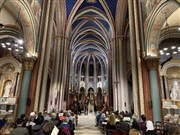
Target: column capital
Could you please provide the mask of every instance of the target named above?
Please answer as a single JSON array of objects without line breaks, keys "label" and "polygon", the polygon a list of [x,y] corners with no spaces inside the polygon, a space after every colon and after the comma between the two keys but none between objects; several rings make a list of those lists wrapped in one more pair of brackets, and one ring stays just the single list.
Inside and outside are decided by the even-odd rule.
[{"label": "column capital", "polygon": [[31,57],[25,57],[27,58],[23,58],[23,66],[25,70],[32,70],[34,66],[35,59]]},{"label": "column capital", "polygon": [[158,69],[159,65],[159,57],[148,57],[147,59],[146,57],[146,62],[148,69],[149,70],[154,69]]}]

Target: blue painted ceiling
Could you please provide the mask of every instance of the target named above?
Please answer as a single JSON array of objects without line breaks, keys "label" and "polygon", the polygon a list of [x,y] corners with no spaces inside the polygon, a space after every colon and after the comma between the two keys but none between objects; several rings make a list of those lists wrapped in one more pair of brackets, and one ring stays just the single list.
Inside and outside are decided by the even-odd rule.
[{"label": "blue painted ceiling", "polygon": [[[72,52],[71,51],[71,56],[73,61],[78,64],[86,62],[94,62],[102,63],[102,65],[106,65],[108,62],[108,53],[107,53],[110,48],[110,39],[109,41],[112,32],[111,31],[113,27],[114,27],[112,22],[114,22],[116,11],[117,0],[103,0],[103,5],[105,2],[105,6],[102,6],[102,3],[98,0],[94,3],[92,3],[86,2],[89,0],[84,0],[77,10],[74,17],[71,25],[70,40],[70,44]],[[71,13],[74,6],[78,0],[66,0],[66,5],[67,19],[69,19]],[[107,14],[108,10],[110,13]],[[106,8],[108,9],[103,9]],[[110,16],[108,15],[111,14]]]}]

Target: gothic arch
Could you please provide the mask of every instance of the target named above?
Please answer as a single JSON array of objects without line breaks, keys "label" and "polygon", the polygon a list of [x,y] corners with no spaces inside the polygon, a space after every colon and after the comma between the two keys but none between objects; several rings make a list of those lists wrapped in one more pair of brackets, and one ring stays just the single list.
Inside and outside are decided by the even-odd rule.
[{"label": "gothic arch", "polygon": [[172,67],[179,67],[180,69],[180,60],[172,59],[171,60],[164,64],[162,68],[163,69],[159,69],[160,71],[160,75],[163,76],[167,76],[167,70]]},{"label": "gothic arch", "polygon": [[156,57],[158,56],[158,52],[159,38],[161,37],[159,37],[161,30],[162,27],[166,19],[165,16],[166,13],[167,18],[179,7],[178,3],[175,1],[161,0],[158,4],[154,9],[150,15],[147,19],[145,23],[145,27],[146,27],[145,31],[145,35],[146,55],[149,57]]},{"label": "gothic arch", "polygon": [[[23,1],[21,0],[19,1],[5,1],[4,6],[5,7],[1,7],[5,9],[16,19],[18,18],[18,12],[20,17],[19,22],[18,22],[21,27],[22,25],[22,32],[24,36],[24,40],[27,53],[28,53],[32,56],[36,55],[35,54],[36,48],[36,43],[37,31],[38,29],[36,23],[35,17],[32,12],[30,5],[27,1]],[[10,7],[12,8],[7,8]],[[19,11],[17,11],[18,9]]]}]

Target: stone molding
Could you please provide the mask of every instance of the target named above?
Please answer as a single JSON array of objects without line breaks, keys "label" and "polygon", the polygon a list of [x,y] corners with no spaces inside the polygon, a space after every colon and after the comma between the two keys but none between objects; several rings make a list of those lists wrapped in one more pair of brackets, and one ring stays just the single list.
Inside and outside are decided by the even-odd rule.
[{"label": "stone molding", "polygon": [[23,66],[25,70],[32,70],[34,66],[35,59],[31,58],[24,58],[23,61]]},{"label": "stone molding", "polygon": [[159,65],[159,58],[157,57],[149,57],[151,58],[146,58],[146,62],[148,70],[154,69],[158,69]]}]

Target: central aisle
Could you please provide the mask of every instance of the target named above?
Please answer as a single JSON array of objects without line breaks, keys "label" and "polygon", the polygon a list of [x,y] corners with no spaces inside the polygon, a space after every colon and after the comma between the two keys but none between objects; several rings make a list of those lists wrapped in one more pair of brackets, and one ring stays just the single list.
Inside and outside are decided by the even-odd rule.
[{"label": "central aisle", "polygon": [[96,126],[95,128],[95,115],[91,113],[87,115],[81,114],[83,115],[78,116],[78,124],[75,131],[75,135],[102,135],[100,131]]}]

